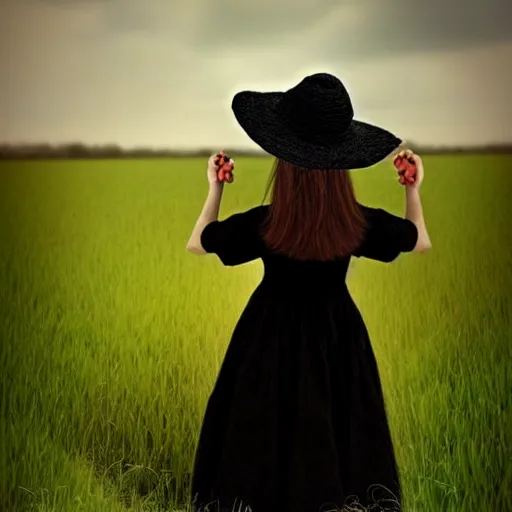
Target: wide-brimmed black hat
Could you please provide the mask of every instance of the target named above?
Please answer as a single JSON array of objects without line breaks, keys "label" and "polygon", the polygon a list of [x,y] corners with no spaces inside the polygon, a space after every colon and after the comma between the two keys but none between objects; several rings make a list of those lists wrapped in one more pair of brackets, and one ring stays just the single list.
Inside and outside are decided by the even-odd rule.
[{"label": "wide-brimmed black hat", "polygon": [[349,95],[345,87],[339,79],[329,74],[321,73],[306,77],[299,84],[285,92],[266,92],[244,91],[238,93],[233,97],[232,106],[236,119],[252,140],[271,155],[301,167],[313,169],[357,169],[369,167],[381,161],[400,145],[402,141],[394,135],[384,129],[353,119],[354,113]]}]

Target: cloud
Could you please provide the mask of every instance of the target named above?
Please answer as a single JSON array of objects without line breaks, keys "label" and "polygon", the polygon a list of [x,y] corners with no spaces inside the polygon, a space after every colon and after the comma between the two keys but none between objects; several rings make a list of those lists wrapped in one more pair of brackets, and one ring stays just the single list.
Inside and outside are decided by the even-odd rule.
[{"label": "cloud", "polygon": [[104,30],[112,36],[135,32],[152,34],[155,38],[164,36],[169,40],[181,40],[201,51],[211,54],[231,50],[234,46],[240,49],[270,47],[308,53],[315,52],[338,58],[356,60],[379,54],[391,54],[462,48],[471,46],[512,40],[512,31],[508,28],[512,17],[512,2],[508,0],[368,0],[304,0],[261,0],[257,2],[242,2],[238,0],[149,0],[144,2],[136,0],[25,0],[25,3],[44,4],[70,9],[80,6],[102,6]]},{"label": "cloud", "polygon": [[112,0],[105,3],[109,28],[124,30],[164,31],[172,38],[178,35],[195,47],[210,53],[229,50],[233,48],[272,48],[309,53],[313,51],[338,58],[357,59],[380,54],[404,53],[463,48],[483,44],[512,40],[512,33],[509,29],[512,7],[510,0],[414,0],[318,0],[314,2],[307,0],[261,0],[257,3],[234,0],[218,0],[214,2],[207,0],[156,0],[146,3],[135,0]]},{"label": "cloud", "polygon": [[[359,61],[372,58],[468,48],[490,44],[512,41],[512,33],[508,27],[512,16],[512,3],[508,0],[478,0],[471,2],[463,0],[437,0],[427,1],[394,0],[390,1],[376,0],[344,0],[324,16],[311,21],[307,27],[289,31],[282,42],[282,47],[290,51],[296,50],[302,53],[315,55],[320,59],[336,59],[340,61]],[[240,50],[254,44],[250,39],[236,41]],[[228,45],[220,41],[217,43],[227,49]]]},{"label": "cloud", "polygon": [[[337,3],[281,0],[277,7],[267,0],[257,6],[225,0],[215,6],[208,0],[153,0],[146,3],[134,0],[0,0],[0,113],[0,139],[115,141],[125,144],[164,144],[188,146],[214,144],[251,145],[230,112],[231,97],[239,90],[286,90],[308,74],[325,71],[338,75],[350,90],[358,118],[394,129],[401,136],[429,142],[438,139],[457,140],[502,139],[510,130],[512,116],[508,99],[512,77],[506,63],[512,61],[512,44],[498,41],[509,37],[510,31],[501,29],[511,8],[501,0],[489,0],[486,9],[476,6],[454,9],[452,3],[434,0],[426,7],[402,0],[343,0]],[[445,10],[443,20],[435,13]]]}]

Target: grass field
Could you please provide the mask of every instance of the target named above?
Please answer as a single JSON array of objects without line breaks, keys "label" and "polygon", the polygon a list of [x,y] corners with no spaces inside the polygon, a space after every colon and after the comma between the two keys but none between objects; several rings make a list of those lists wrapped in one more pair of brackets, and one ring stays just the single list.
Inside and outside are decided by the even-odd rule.
[{"label": "grass field", "polygon": [[[213,256],[195,257],[185,251],[186,242],[205,198],[205,160],[135,161],[4,162],[0,164],[0,317],[2,381],[0,441],[0,509],[4,511],[158,511],[179,509],[183,502],[203,411],[235,322],[262,273],[260,261],[227,270]],[[349,285],[367,323],[378,358],[402,474],[407,512],[504,512],[512,509],[512,333],[512,248],[511,239],[512,156],[425,156],[424,208],[434,248],[426,255],[406,255],[391,265],[357,260],[350,269]],[[237,162],[237,182],[226,189],[220,216],[260,204],[271,160],[239,158]],[[389,162],[370,170],[353,173],[360,201],[402,214],[404,197]]]}]

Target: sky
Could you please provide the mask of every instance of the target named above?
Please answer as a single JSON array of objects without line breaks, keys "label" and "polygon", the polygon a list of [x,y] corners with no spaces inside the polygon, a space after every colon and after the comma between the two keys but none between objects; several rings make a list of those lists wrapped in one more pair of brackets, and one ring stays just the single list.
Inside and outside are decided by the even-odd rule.
[{"label": "sky", "polygon": [[512,1],[504,0],[258,0],[131,0],[0,0],[0,142],[51,142],[116,143],[127,147],[144,146],[179,148],[258,148],[237,124],[231,110],[232,96],[240,90],[286,91],[308,75],[319,72],[332,73],[342,80],[352,99],[356,118],[386,128],[405,140],[424,144],[465,145],[512,142],[512,30]]}]

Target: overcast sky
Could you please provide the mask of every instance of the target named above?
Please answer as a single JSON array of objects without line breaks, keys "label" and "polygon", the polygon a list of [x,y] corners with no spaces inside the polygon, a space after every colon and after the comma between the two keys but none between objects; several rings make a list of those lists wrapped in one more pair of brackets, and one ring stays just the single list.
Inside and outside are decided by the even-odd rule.
[{"label": "overcast sky", "polygon": [[286,90],[312,72],[329,72],[339,76],[350,92],[357,118],[383,126],[405,139],[438,144],[466,144],[512,141],[512,57],[512,0],[258,0],[125,0],[0,0],[0,141],[118,143],[127,146],[145,145],[179,147],[255,147],[235,121],[230,108],[232,95],[240,90]]}]

